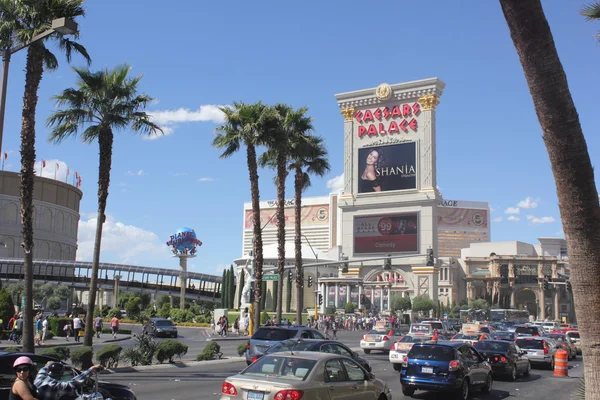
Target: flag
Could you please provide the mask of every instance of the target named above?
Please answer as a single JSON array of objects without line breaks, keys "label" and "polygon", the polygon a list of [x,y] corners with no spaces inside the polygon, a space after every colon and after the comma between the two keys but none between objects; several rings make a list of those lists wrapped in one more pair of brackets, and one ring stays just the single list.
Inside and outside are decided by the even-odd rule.
[{"label": "flag", "polygon": [[82,180],[80,175],[78,178],[76,187],[80,187],[82,183]]},{"label": "flag", "polygon": [[78,172],[75,172],[75,175],[76,179],[79,179],[79,175]]},{"label": "flag", "polygon": [[71,169],[67,168],[67,178],[70,174],[70,170]]},{"label": "flag", "polygon": [[59,163],[56,163],[56,170],[59,170]]},{"label": "flag", "polygon": [[46,160],[42,160],[42,168],[45,168],[46,166]]},{"label": "flag", "polygon": [[6,152],[4,152],[4,159],[5,161],[8,157],[8,153]]}]

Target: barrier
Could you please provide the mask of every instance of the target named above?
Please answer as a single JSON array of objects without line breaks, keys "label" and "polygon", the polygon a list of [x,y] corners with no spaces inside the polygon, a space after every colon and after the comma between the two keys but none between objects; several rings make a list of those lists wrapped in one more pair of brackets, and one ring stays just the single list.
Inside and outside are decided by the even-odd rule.
[{"label": "barrier", "polygon": [[556,351],[555,357],[554,376],[557,377],[568,377],[568,351],[560,349]]}]

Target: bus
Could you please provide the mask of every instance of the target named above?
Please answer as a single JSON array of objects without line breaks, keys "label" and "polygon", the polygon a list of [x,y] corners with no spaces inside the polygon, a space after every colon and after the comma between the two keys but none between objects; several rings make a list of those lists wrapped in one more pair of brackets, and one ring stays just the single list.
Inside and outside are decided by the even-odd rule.
[{"label": "bus", "polygon": [[482,309],[474,310],[476,309],[469,309],[465,310],[459,310],[460,319],[461,323],[466,323],[480,321],[478,322],[483,322],[488,320],[487,312]]},{"label": "bus", "polygon": [[507,309],[490,309],[490,322],[501,322],[508,321],[518,323],[524,323],[529,322],[529,311],[525,310]]}]

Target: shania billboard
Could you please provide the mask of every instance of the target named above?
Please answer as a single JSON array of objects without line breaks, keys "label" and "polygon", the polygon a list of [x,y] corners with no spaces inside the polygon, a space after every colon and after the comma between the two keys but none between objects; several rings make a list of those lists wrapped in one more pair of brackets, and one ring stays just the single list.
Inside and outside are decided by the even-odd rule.
[{"label": "shania billboard", "polygon": [[416,147],[415,142],[397,144],[375,147],[369,147],[358,149],[358,159],[359,172],[358,181],[358,193],[362,193],[414,189],[416,188]]},{"label": "shania billboard", "polygon": [[404,213],[399,214],[368,216],[359,216],[354,218],[354,254],[385,253],[414,252],[418,251],[418,213]]}]

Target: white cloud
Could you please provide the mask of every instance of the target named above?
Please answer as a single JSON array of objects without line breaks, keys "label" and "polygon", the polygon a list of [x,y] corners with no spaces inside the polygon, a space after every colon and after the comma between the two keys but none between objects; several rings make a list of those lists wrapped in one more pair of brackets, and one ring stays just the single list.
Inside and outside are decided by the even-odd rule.
[{"label": "white cloud", "polygon": [[214,178],[208,177],[202,177],[197,180],[200,182],[210,182],[214,181]]},{"label": "white cloud", "polygon": [[[162,240],[154,233],[132,225],[127,225],[121,222],[116,221],[108,214],[107,219],[103,226],[102,243],[102,258],[115,262],[130,264],[140,264],[142,259],[164,258],[168,254],[169,250]],[[78,241],[77,260],[82,261],[92,261],[97,218],[95,213],[89,214],[82,214],[79,224]]]},{"label": "white cloud", "polygon": [[[71,181],[73,179],[75,172],[70,170],[67,164],[63,161],[56,159],[49,159],[47,160],[40,161],[34,162],[34,170],[36,175],[64,182]],[[44,167],[44,161],[46,162]]]},{"label": "white cloud", "polygon": [[551,223],[556,221],[555,218],[554,218],[550,216],[538,218],[532,215],[527,215],[527,221],[528,219],[531,223],[536,224]]},{"label": "white cloud", "polygon": [[537,208],[538,204],[539,204],[539,200],[535,200],[531,197],[529,196],[524,199],[525,200],[520,201],[517,203],[517,207],[528,209]]},{"label": "white cloud", "polygon": [[132,176],[141,176],[148,175],[141,169],[137,171],[133,171],[129,170],[127,171],[127,175]]},{"label": "white cloud", "polygon": [[223,271],[230,268],[230,264],[217,264],[217,265],[205,268],[203,268],[203,271],[207,271],[208,272],[206,273],[219,275],[223,273]]},{"label": "white cloud", "polygon": [[177,177],[184,176],[188,176],[188,173],[186,172],[177,172],[179,173],[174,173],[173,176]]},{"label": "white cloud", "polygon": [[165,136],[171,135],[178,123],[191,122],[211,122],[219,125],[225,121],[224,113],[220,109],[220,107],[228,107],[223,105],[212,105],[202,105],[195,111],[185,108],[181,108],[174,110],[154,111],[148,112],[154,122],[163,128],[163,134],[151,135],[144,138],[152,140]]},{"label": "white cloud", "polygon": [[494,222],[500,222],[504,219],[502,218],[504,217],[501,216],[497,217],[491,220]]},{"label": "white cloud", "polygon": [[344,183],[344,175],[342,172],[342,174],[328,180],[326,185],[330,190],[331,193],[337,193],[341,190],[343,189]]},{"label": "white cloud", "polygon": [[495,209],[491,206],[489,206],[490,210],[490,212],[495,212]]},{"label": "white cloud", "polygon": [[162,137],[171,135],[174,131],[175,130],[171,127],[167,126],[161,126],[162,131],[162,135],[160,132],[152,133],[148,135],[141,137],[145,140],[154,140],[162,138]]},{"label": "white cloud", "polygon": [[510,207],[503,211],[507,214],[520,214],[520,209],[518,208]]},{"label": "white cloud", "polygon": [[513,215],[510,216],[506,219],[510,221],[516,221],[514,222],[520,221],[520,218]]}]

